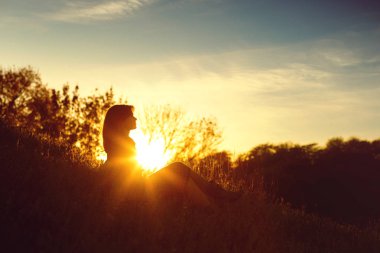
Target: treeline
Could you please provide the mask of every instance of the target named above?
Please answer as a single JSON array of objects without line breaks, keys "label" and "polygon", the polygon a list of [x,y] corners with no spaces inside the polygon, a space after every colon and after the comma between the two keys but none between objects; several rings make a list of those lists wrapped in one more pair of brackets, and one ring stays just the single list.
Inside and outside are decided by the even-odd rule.
[{"label": "treeline", "polygon": [[352,138],[346,141],[341,138],[333,138],[328,141],[325,147],[321,147],[315,144],[305,145],[299,145],[287,143],[278,145],[270,144],[259,145],[240,157],[235,161],[231,161],[230,156],[223,152],[203,159],[202,164],[198,169],[201,174],[210,179],[214,179],[221,184],[234,188],[256,192],[274,200],[289,203],[294,207],[332,218],[339,221],[361,224],[380,218],[380,204],[378,200],[380,195],[380,140],[369,141]]}]

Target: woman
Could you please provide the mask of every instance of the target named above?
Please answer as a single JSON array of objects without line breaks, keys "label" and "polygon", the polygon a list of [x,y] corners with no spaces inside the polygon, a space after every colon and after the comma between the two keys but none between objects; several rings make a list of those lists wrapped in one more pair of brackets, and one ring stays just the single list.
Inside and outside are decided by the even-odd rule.
[{"label": "woman", "polygon": [[126,105],[114,105],[107,111],[104,122],[103,129],[103,143],[104,149],[107,154],[106,168],[107,167],[123,169],[127,174],[138,173],[138,167],[135,159],[136,153],[135,142],[130,138],[129,134],[131,130],[136,129],[136,119],[133,114],[134,106]]},{"label": "woman", "polygon": [[[136,153],[135,142],[129,136],[130,131],[136,129],[136,119],[133,114],[134,108],[129,105],[114,105],[107,111],[104,122],[103,131],[103,143],[105,151],[107,154],[107,159],[105,166],[116,175],[116,178],[122,178],[123,182],[126,182],[131,188],[136,187],[136,182],[140,182],[144,180],[145,190],[151,195],[165,196],[171,199],[176,198],[185,198],[197,205],[209,205],[220,200],[232,200],[238,198],[235,193],[225,191],[221,188],[214,184],[206,181],[184,164],[176,162],[171,164],[155,173],[145,180],[141,177],[141,171],[135,159]],[[124,177],[129,179],[124,181]]]}]

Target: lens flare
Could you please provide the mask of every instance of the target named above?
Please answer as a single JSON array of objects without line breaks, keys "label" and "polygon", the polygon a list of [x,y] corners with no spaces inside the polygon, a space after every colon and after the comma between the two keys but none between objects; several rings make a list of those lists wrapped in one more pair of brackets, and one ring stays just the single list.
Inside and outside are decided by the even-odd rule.
[{"label": "lens flare", "polygon": [[172,157],[173,152],[169,150],[165,150],[165,144],[163,138],[159,138],[149,141],[149,137],[143,134],[143,133],[140,129],[136,129],[130,133],[131,138],[135,141],[136,145],[137,154],[136,159],[137,161],[144,170],[149,173],[152,173],[160,169],[166,165]]}]

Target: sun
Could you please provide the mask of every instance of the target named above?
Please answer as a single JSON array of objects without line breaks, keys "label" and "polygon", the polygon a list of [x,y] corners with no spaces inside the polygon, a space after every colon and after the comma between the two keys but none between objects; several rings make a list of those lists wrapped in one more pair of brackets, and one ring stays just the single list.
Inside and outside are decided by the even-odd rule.
[{"label": "sun", "polygon": [[107,153],[104,151],[101,152],[100,151],[96,157],[96,160],[104,162],[107,160]]},{"label": "sun", "polygon": [[[165,146],[163,138],[157,138],[150,141],[148,136],[144,135],[141,129],[137,128],[136,130],[131,131],[130,136],[136,143],[136,161],[144,171],[148,175],[153,173],[164,167],[170,161],[173,156],[174,152],[171,150],[165,150]],[[105,162],[107,159],[107,155],[104,151],[99,153],[96,159]]]},{"label": "sun", "polygon": [[136,150],[137,152],[136,159],[139,164],[146,173],[153,173],[166,165],[172,157],[173,151],[165,150],[164,139],[160,138],[149,141],[149,137],[145,136],[141,130],[138,128],[130,133],[131,138],[135,141],[136,145]]}]

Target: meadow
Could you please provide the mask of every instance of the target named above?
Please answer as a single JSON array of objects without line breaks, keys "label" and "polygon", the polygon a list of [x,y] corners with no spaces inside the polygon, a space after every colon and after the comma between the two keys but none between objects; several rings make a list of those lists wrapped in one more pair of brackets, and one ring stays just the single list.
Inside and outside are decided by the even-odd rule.
[{"label": "meadow", "polygon": [[82,157],[68,147],[44,140],[1,124],[0,131],[0,151],[1,174],[0,193],[1,207],[0,211],[2,252],[380,252],[380,223],[372,222],[363,227],[336,221],[293,208],[284,202],[271,200],[258,192],[246,193],[236,202],[210,207],[195,207],[185,201],[177,202],[168,201],[153,204],[135,196],[131,197],[127,194],[117,201],[111,201],[114,186],[107,184],[102,171],[99,166]]}]

